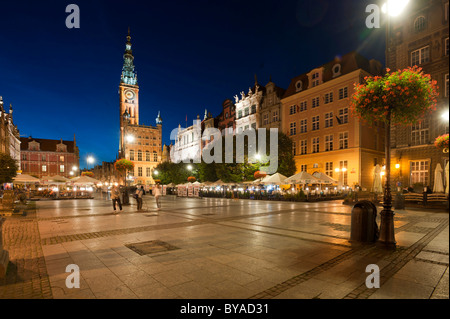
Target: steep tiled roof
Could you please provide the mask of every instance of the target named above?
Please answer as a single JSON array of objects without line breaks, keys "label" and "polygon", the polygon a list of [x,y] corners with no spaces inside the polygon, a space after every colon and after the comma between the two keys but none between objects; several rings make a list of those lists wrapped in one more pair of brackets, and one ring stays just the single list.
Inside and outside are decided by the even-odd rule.
[{"label": "steep tiled roof", "polygon": [[361,69],[373,75],[380,75],[382,68],[381,63],[374,60],[370,60],[370,61],[358,53],[356,52],[351,52],[341,57],[337,57],[333,60],[321,66],[319,66],[311,70],[292,79],[290,84],[283,97],[285,98],[298,93],[296,89],[296,83],[301,80],[303,89],[300,91],[305,91],[309,86],[308,73],[315,69],[323,68],[323,83],[334,79],[333,74],[333,67],[337,64],[341,64],[340,76],[350,73],[359,69]]},{"label": "steep tiled roof", "polygon": [[[20,138],[21,144],[21,150],[24,151],[28,150],[28,143],[34,141],[39,143],[40,145],[40,151],[55,152],[56,152],[57,148],[57,145],[61,143],[61,140],[40,139],[36,138],[29,137],[27,138]],[[63,144],[67,145],[67,152],[72,153],[74,153],[75,143],[74,141],[68,141],[62,140]]]}]

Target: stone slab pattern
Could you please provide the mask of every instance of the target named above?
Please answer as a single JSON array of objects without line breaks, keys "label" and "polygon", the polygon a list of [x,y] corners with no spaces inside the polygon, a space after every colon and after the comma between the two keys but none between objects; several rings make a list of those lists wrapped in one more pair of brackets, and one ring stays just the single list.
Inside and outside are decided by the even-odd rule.
[{"label": "stone slab pattern", "polygon": [[[136,212],[135,205],[127,206],[122,214],[112,215],[110,202],[95,200],[59,203],[39,203],[38,221],[41,237],[36,243],[42,248],[53,298],[185,298],[190,299],[227,298],[366,298],[377,295],[373,292],[361,289],[367,275],[364,271],[367,262],[378,263],[383,267],[392,267],[384,282],[394,277],[403,268],[388,266],[393,262],[403,261],[402,266],[421,258],[430,259],[429,255],[417,255],[426,247],[443,269],[436,270],[437,276],[442,272],[437,285],[435,298],[448,296],[448,262],[435,257],[435,249],[448,256],[448,247],[442,246],[439,236],[448,225],[448,215],[415,211],[398,212],[396,216],[396,231],[399,247],[395,252],[381,252],[372,245],[353,247],[348,243],[351,208],[338,202],[318,203],[290,203],[213,199],[172,199],[164,198],[162,211]],[[76,263],[81,269],[81,289],[68,289],[65,285],[65,266]],[[156,243],[153,250],[138,253],[126,246],[148,242]],[[422,288],[424,298],[430,298],[433,293]],[[163,249],[165,244],[179,249]]]}]

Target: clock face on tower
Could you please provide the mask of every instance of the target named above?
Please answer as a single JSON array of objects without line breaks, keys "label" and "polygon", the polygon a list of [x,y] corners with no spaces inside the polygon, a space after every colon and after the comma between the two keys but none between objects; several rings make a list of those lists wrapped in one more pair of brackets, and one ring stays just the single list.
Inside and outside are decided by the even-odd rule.
[{"label": "clock face on tower", "polygon": [[135,96],[135,93],[133,91],[129,90],[125,92],[125,97],[129,100],[134,100]]}]

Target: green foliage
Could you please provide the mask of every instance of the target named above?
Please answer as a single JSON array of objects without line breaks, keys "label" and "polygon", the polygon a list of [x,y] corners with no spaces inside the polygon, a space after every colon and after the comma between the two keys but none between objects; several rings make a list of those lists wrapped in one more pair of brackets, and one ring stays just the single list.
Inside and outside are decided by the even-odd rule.
[{"label": "green foliage", "polygon": [[4,153],[0,153],[0,184],[13,182],[13,177],[14,179],[17,175],[18,166],[15,160],[10,156]]}]

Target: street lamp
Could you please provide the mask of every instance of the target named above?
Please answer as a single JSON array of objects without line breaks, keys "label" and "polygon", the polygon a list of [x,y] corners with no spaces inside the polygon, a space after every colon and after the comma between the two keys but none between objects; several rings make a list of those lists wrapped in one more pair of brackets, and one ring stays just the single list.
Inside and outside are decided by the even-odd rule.
[{"label": "street lamp", "polygon": [[[390,152],[391,128],[391,113],[389,111],[386,117],[385,134],[385,154],[386,158],[385,185],[383,201],[383,209],[380,214],[381,216],[379,242],[386,247],[391,247],[395,249],[396,245],[394,227],[394,213],[392,210],[392,196],[390,186],[390,176],[391,156]],[[389,44],[391,17],[398,17],[406,7],[410,0],[388,0],[382,9],[387,14],[386,33],[386,67],[389,68],[390,64],[389,60],[390,42]]]},{"label": "street lamp", "polygon": [[95,163],[94,162],[94,158],[92,156],[88,156],[86,159],[87,165],[87,169],[89,169],[89,164]]}]

